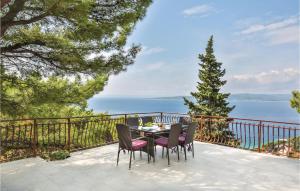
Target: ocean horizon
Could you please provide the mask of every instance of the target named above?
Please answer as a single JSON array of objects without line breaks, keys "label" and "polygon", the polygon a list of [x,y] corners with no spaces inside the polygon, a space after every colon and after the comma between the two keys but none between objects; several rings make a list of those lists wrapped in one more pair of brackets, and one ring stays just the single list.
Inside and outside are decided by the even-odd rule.
[{"label": "ocean horizon", "polygon": [[[290,95],[286,94],[258,94],[254,95],[250,94],[234,94],[229,98],[230,105],[236,105],[235,109],[229,114],[230,117],[258,119],[263,120],[268,120],[300,123],[300,115],[296,111],[296,110],[290,107],[289,99]],[[100,97],[95,97],[88,100],[88,108],[98,113],[102,113],[104,112],[109,114],[128,113],[153,112],[170,112],[187,113],[189,109],[184,105],[183,96],[165,97],[154,97],[150,98],[138,97],[130,97],[114,96],[110,97],[106,96],[98,96]]]}]

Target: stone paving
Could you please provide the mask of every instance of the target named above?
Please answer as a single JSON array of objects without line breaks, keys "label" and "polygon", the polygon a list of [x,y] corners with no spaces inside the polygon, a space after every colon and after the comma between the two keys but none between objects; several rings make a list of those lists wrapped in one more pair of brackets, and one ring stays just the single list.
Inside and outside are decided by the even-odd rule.
[{"label": "stone paving", "polygon": [[177,162],[177,154],[171,153],[171,166],[168,167],[166,158],[161,158],[161,150],[157,149],[156,162],[148,164],[146,154],[140,160],[139,153],[136,153],[136,159],[133,161],[132,170],[128,170],[129,155],[121,152],[119,166],[116,166],[117,148],[117,144],[72,153],[70,158],[60,161],[48,162],[38,157],[25,159],[1,164],[1,191],[115,191],[124,191],[128,190],[147,191],[153,190],[164,191],[215,190],[241,190],[245,191],[276,190],[295,190],[299,191],[300,185],[300,164],[299,160],[292,159],[264,154],[233,148],[211,144],[195,142],[195,157],[194,159],[189,151],[187,161],[184,160],[183,152],[180,153],[181,160]]}]

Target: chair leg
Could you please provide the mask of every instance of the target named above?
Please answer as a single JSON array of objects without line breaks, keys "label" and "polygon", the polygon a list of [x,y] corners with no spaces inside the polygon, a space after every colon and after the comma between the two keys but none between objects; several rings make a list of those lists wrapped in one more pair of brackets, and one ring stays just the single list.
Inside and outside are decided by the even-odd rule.
[{"label": "chair leg", "polygon": [[164,147],[162,147],[162,159],[164,156]]},{"label": "chair leg", "polygon": [[147,146],[147,151],[148,163],[150,163],[150,159],[149,150],[149,146]]},{"label": "chair leg", "polygon": [[135,152],[133,151],[132,150],[133,154],[133,158],[135,161]]},{"label": "chair leg", "polygon": [[169,152],[169,148],[166,148],[167,152],[168,161],[168,165],[170,165],[170,161]]},{"label": "chair leg", "polygon": [[177,144],[177,150],[178,162],[180,160],[179,155],[179,146]]},{"label": "chair leg", "polygon": [[192,155],[194,159],[194,145],[192,141]]},{"label": "chair leg", "polygon": [[133,151],[130,151],[130,156],[129,169],[130,171],[131,167],[132,155]]},{"label": "chair leg", "polygon": [[[153,157],[153,163],[155,163],[155,154],[154,152],[153,156],[150,156],[150,160],[151,158],[152,157]],[[155,137],[153,133],[152,135],[152,140],[154,140],[155,140]],[[156,144],[154,149],[155,149],[156,152]],[[154,144],[156,143],[153,141],[153,145]]]},{"label": "chair leg", "polygon": [[142,160],[142,149],[140,149],[140,157]]},{"label": "chair leg", "polygon": [[119,159],[119,155],[121,150],[119,147],[118,151],[117,160],[117,167],[118,165]]},{"label": "chair leg", "polygon": [[184,150],[185,160],[187,160],[186,151],[186,147],[185,144],[183,148]]}]

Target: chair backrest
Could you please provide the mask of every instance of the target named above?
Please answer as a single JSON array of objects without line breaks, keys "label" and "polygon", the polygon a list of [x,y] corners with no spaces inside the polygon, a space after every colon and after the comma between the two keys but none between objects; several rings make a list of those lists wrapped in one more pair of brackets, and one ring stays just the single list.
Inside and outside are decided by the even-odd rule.
[{"label": "chair backrest", "polygon": [[125,149],[131,149],[132,147],[132,143],[129,127],[127,125],[123,124],[116,124],[117,133],[118,133],[119,144],[120,148]]},{"label": "chair backrest", "polygon": [[185,144],[188,144],[192,142],[194,138],[195,130],[196,130],[198,126],[198,122],[193,122],[191,123],[190,123],[188,127],[186,136],[185,140]]},{"label": "chair backrest", "polygon": [[137,127],[139,126],[139,118],[137,117],[131,117],[126,119],[126,124],[130,127],[138,128]]},{"label": "chair backrest", "polygon": [[183,125],[188,125],[192,122],[191,121],[189,117],[180,117],[179,119],[179,123],[181,123]]},{"label": "chair backrest", "polygon": [[153,122],[153,117],[151,116],[143,116],[145,117],[141,117],[143,125],[144,126],[146,124],[151,122],[152,124]]},{"label": "chair backrest", "polygon": [[182,129],[182,125],[178,123],[174,124],[172,124],[171,127],[168,139],[168,147],[170,148],[174,147],[178,145],[178,140]]}]

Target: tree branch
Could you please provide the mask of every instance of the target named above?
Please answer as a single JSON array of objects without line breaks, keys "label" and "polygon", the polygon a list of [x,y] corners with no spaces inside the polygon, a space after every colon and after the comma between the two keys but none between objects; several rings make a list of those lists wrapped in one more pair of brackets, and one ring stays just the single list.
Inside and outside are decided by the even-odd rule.
[{"label": "tree branch", "polygon": [[3,7],[11,2],[11,0],[1,0],[1,8],[3,8]]},{"label": "tree branch", "polygon": [[8,27],[18,25],[23,25],[28,24],[41,20],[47,16],[48,16],[48,15],[47,11],[46,13],[44,13],[35,17],[30,18],[32,19],[25,20],[21,20],[13,21],[8,24]]},{"label": "tree branch", "polygon": [[34,41],[22,43],[18,43],[13,45],[10,45],[5,47],[1,47],[1,52],[3,53],[8,52],[12,52],[12,51],[17,49],[20,48],[21,48],[28,45],[41,45],[41,46],[45,45],[45,42],[38,40]]},{"label": "tree branch", "polygon": [[26,0],[16,0],[13,4],[9,6],[9,9],[8,13],[1,18],[1,36],[3,36],[6,30],[9,28],[8,23],[12,22],[13,20],[19,12],[23,10]]}]

